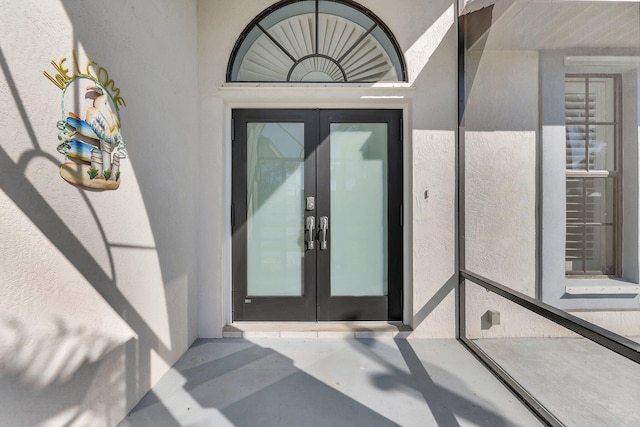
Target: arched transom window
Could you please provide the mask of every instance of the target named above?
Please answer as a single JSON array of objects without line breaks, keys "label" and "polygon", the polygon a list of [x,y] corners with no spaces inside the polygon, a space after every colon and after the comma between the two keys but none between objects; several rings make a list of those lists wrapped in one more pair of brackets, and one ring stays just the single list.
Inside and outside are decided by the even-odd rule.
[{"label": "arched transom window", "polygon": [[227,82],[344,82],[363,83],[383,81],[407,81],[403,57],[394,37],[384,24],[368,10],[354,3],[344,0],[286,0],[278,3],[263,12],[249,24],[235,45],[227,72]]}]

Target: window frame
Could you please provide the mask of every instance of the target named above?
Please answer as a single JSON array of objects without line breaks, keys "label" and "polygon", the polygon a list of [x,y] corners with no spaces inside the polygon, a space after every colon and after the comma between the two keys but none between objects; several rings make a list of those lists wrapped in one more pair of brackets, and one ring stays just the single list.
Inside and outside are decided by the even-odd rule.
[{"label": "window frame", "polygon": [[[351,51],[365,40],[370,35],[374,37],[389,57],[398,80],[390,80],[385,82],[394,83],[408,82],[408,74],[405,58],[396,38],[386,24],[370,10],[350,0],[325,0],[339,8],[343,6],[362,16],[365,20],[369,20],[374,24],[370,27],[364,28],[366,32],[348,51],[339,58],[335,58],[319,53],[317,49],[319,36],[318,32],[319,0],[282,0],[267,8],[253,19],[244,29],[236,41],[227,66],[226,83],[266,83],[270,84],[281,83],[305,85],[311,83],[334,84],[366,84],[375,83],[380,80],[360,80],[350,81],[340,63]],[[300,57],[289,52],[275,40],[269,32],[269,28],[263,28],[260,24],[271,16],[284,15],[280,20],[285,20],[289,18],[285,9],[289,7],[301,7],[303,1],[314,4],[315,38],[315,51],[306,56]],[[257,31],[260,35],[264,34],[271,42],[294,62],[290,70],[286,80],[242,80],[237,78],[237,70],[246,55],[251,49],[257,39],[246,47],[245,41]],[[289,80],[294,69],[303,62],[314,58],[323,58],[337,65],[346,81],[301,81]],[[335,14],[360,26],[359,22],[343,15]],[[377,37],[381,34],[382,38]]]},{"label": "window frame", "polygon": [[[565,271],[565,277],[569,279],[592,278],[622,278],[622,222],[623,202],[622,193],[623,186],[622,153],[623,149],[622,80],[622,75],[618,73],[567,73],[565,75],[565,95],[567,78],[584,79],[586,112],[584,122],[578,125],[584,125],[587,133],[590,126],[613,126],[614,134],[614,166],[612,171],[599,169],[590,169],[589,152],[589,144],[585,140],[585,170],[566,169],[565,176],[565,186],[569,179],[581,179],[584,186],[588,178],[613,178],[613,246],[612,251],[614,270],[611,274],[601,273],[587,270],[586,229],[589,226],[586,221],[586,214],[583,222],[569,222],[567,214],[566,226],[580,226],[585,228],[582,255],[582,271]],[[589,109],[589,80],[600,78],[613,79],[613,121],[606,121],[590,120]],[[567,241],[565,232],[565,261],[567,256]],[[569,125],[566,121],[566,103],[565,106],[565,132]],[[607,224],[598,224],[592,226],[607,226]]]},{"label": "window frame", "polygon": [[[603,56],[601,49],[581,48],[577,49],[552,49],[539,51],[539,108],[540,114],[538,164],[538,224],[537,298],[555,307],[565,310],[591,311],[614,310],[638,310],[640,306],[640,198],[638,177],[640,172],[640,57],[636,52],[617,51],[615,55]],[[603,277],[566,277],[565,272],[565,257],[566,197],[564,185],[566,178],[566,136],[564,110],[565,74],[621,74],[621,101],[624,106],[621,118],[624,136],[621,142],[624,152],[622,163],[624,167],[624,179],[621,196],[624,200],[622,231],[621,276],[617,278]]]}]

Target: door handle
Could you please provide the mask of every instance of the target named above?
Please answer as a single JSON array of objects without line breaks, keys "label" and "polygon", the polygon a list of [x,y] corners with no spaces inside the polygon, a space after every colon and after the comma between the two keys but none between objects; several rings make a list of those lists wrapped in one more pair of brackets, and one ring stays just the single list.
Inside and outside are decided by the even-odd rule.
[{"label": "door handle", "polygon": [[314,249],[314,244],[315,236],[314,238],[315,221],[315,217],[311,216],[306,217],[305,226],[305,240],[307,244],[307,249],[312,250]]},{"label": "door handle", "polygon": [[329,221],[327,216],[321,216],[320,219],[319,227],[320,233],[319,239],[320,245],[320,250],[327,250],[327,233],[329,225]]}]

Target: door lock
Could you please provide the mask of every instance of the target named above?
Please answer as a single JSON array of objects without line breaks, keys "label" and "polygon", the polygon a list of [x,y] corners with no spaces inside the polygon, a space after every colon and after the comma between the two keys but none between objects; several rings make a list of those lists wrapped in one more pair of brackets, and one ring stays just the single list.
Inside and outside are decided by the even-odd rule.
[{"label": "door lock", "polygon": [[313,197],[306,197],[305,204],[305,209],[308,211],[313,211],[315,208],[315,198]]}]

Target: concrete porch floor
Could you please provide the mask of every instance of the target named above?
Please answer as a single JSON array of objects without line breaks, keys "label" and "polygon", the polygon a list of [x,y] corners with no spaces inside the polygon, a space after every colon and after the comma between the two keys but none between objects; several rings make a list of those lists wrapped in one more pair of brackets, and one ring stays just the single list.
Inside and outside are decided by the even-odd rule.
[{"label": "concrete porch floor", "polygon": [[452,426],[536,426],[543,425],[456,340],[393,339],[385,337],[372,339],[334,338],[282,338],[229,338],[213,340],[198,340],[140,402],[122,422],[121,427],[148,426]]},{"label": "concrete porch floor", "polygon": [[[586,427],[617,426],[623,427],[640,426],[640,365],[584,338],[512,338],[475,340],[476,344],[505,370],[558,419],[566,426]],[[630,339],[640,342],[637,336]]]}]

